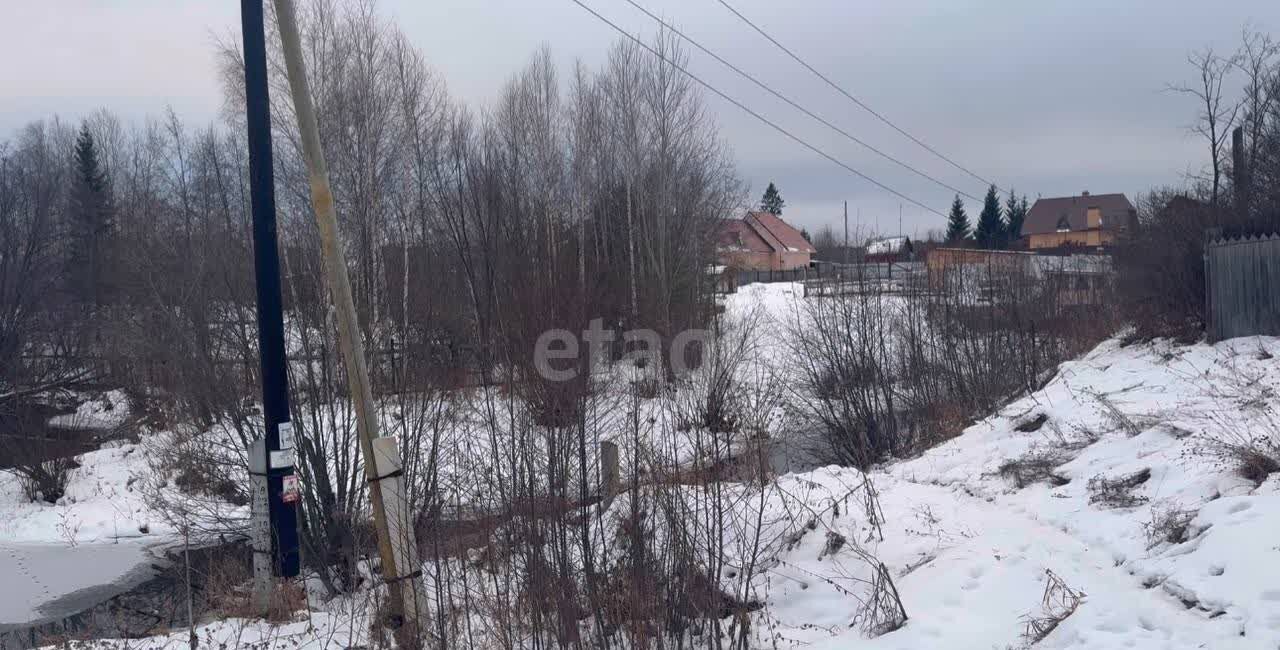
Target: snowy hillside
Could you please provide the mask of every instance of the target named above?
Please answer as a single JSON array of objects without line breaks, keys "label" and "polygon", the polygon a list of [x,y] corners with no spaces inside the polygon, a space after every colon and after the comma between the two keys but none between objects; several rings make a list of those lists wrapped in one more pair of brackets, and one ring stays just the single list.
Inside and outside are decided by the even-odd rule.
[{"label": "snowy hillside", "polygon": [[[1216,442],[1268,436],[1273,445],[1280,434],[1274,419],[1280,370],[1270,357],[1280,353],[1280,340],[1263,338],[1178,348],[1164,343],[1123,347],[1111,340],[1081,360],[1065,364],[1046,387],[919,458],[891,465],[873,474],[887,519],[884,542],[868,547],[893,569],[910,620],[902,629],[870,641],[843,629],[817,648],[1001,648],[1021,646],[1028,617],[1042,617],[1047,570],[1082,595],[1077,609],[1035,648],[1276,648],[1280,637],[1280,474],[1258,484],[1239,476],[1229,460],[1218,455]],[[799,628],[841,620],[839,615],[815,621],[815,607],[799,607],[790,623],[802,641],[815,643],[827,634]],[[1026,476],[1020,489],[1009,462],[1053,457],[1045,481]],[[1129,490],[1102,482],[1147,475],[1151,475]],[[839,471],[829,468],[812,473],[816,479]],[[851,535],[838,522],[823,522]],[[822,609],[840,608],[833,599]]]}]

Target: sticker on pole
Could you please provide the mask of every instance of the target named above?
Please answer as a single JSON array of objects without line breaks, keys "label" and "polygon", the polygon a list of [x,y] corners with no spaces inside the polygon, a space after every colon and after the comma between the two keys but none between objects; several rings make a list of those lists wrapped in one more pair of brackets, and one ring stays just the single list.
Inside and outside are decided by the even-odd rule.
[{"label": "sticker on pole", "polygon": [[280,449],[293,449],[295,446],[295,437],[291,421],[285,421],[278,424],[279,443]]},{"label": "sticker on pole", "polygon": [[294,467],[295,462],[295,456],[292,449],[286,449],[282,450],[274,450],[270,452],[270,465],[271,469],[281,469]]},{"label": "sticker on pole", "polygon": [[299,479],[296,474],[290,474],[283,477],[282,486],[282,492],[281,496],[284,503],[295,503],[301,499],[301,492]]}]

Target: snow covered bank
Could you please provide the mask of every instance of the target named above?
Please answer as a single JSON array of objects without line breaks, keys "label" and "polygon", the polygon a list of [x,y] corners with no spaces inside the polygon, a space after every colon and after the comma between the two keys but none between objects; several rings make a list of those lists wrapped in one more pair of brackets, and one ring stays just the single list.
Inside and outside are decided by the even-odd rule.
[{"label": "snow covered bank", "polygon": [[104,448],[81,455],[76,459],[80,466],[71,470],[65,495],[55,504],[30,501],[23,493],[20,479],[11,473],[0,473],[0,543],[42,543],[70,546],[93,543],[112,543],[119,540],[159,536],[161,532],[146,505],[139,481],[148,471],[148,462],[142,445],[129,443],[112,443]]},{"label": "snow covered bank", "polygon": [[[885,507],[894,523],[922,504],[952,505],[954,514],[938,516],[937,528],[961,537],[938,545],[936,558],[913,578],[903,580],[904,600],[916,603],[917,618],[906,630],[932,627],[960,633],[944,646],[985,648],[1015,641],[1013,610],[1032,611],[1038,603],[1043,581],[1028,579],[1050,569],[1088,595],[1077,611],[1036,647],[1273,648],[1280,642],[1280,476],[1274,474],[1260,485],[1241,477],[1232,463],[1215,452],[1216,441],[1277,436],[1274,420],[1280,384],[1280,340],[1254,338],[1181,348],[1165,342],[1124,347],[1110,340],[1083,358],[1063,365],[1051,383],[919,458],[886,468]],[[1060,454],[1052,478],[1020,487],[1000,469],[1029,455]],[[964,619],[1003,620],[1004,633],[954,645],[967,635],[947,618],[960,614],[944,601],[965,600]],[[1124,478],[1146,476],[1150,476],[1128,490],[1107,491]],[[1006,577],[1019,571],[1027,575],[1012,581]]]}]

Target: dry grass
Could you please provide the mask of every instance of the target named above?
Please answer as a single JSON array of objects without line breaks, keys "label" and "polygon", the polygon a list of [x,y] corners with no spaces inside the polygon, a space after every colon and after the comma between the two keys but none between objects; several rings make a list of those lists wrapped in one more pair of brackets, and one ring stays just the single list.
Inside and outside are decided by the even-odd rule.
[{"label": "dry grass", "polygon": [[1163,507],[1153,507],[1151,520],[1143,524],[1147,542],[1147,548],[1150,549],[1163,543],[1176,544],[1188,541],[1192,522],[1196,516],[1197,512],[1193,510],[1182,508],[1176,505],[1170,505]]},{"label": "dry grass", "polygon": [[997,471],[1002,477],[1012,480],[1019,489],[1038,482],[1045,482],[1055,486],[1062,486],[1070,482],[1070,478],[1056,472],[1056,468],[1072,459],[1068,450],[1059,448],[1034,447],[1021,457],[1007,461],[1000,466]]},{"label": "dry grass", "polygon": [[1043,640],[1067,618],[1074,613],[1085,596],[1083,592],[1077,591],[1068,586],[1063,579],[1050,570],[1046,569],[1046,584],[1041,603],[1041,610],[1038,615],[1028,614],[1024,617],[1024,630],[1023,635],[1024,647],[1028,648]]},{"label": "dry grass", "polygon": [[1090,503],[1107,507],[1116,508],[1133,507],[1147,502],[1148,498],[1143,495],[1133,494],[1133,490],[1147,482],[1151,477],[1151,471],[1149,467],[1135,472],[1113,478],[1097,476],[1089,480],[1087,488],[1090,494]]}]

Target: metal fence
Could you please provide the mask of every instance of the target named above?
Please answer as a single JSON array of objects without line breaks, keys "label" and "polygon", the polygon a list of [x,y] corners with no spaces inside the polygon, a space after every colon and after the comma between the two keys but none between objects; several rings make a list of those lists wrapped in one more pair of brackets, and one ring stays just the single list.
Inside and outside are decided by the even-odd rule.
[{"label": "metal fence", "polygon": [[798,282],[832,279],[849,279],[856,278],[861,280],[888,279],[920,272],[923,268],[923,262],[892,262],[844,264],[819,262],[809,266],[785,270],[742,270],[737,272],[737,287],[755,283]]},{"label": "metal fence", "polygon": [[1208,335],[1211,341],[1251,335],[1280,335],[1280,234],[1209,241],[1206,247],[1205,262]]},{"label": "metal fence", "polygon": [[793,282],[800,282],[811,277],[817,277],[818,271],[807,267],[785,270],[746,270],[738,271],[737,286],[743,286],[754,283]]}]

